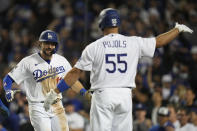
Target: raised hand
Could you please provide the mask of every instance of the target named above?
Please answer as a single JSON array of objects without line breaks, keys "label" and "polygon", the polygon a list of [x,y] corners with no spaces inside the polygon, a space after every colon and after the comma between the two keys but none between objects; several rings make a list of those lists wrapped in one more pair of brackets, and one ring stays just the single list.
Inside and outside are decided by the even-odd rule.
[{"label": "raised hand", "polygon": [[176,27],[179,31],[180,32],[186,32],[193,33],[193,30],[188,27],[187,26],[183,24],[178,24],[176,21],[175,29]]}]

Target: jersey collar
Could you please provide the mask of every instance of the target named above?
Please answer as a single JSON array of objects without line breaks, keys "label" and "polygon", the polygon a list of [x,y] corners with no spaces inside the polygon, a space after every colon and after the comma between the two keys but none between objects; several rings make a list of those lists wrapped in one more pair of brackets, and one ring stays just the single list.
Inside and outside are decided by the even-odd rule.
[{"label": "jersey collar", "polygon": [[[51,60],[50,60],[46,60],[42,58],[40,52],[38,54],[42,60],[43,60],[49,64],[51,63]],[[53,58],[53,54],[52,57],[51,59]]]}]

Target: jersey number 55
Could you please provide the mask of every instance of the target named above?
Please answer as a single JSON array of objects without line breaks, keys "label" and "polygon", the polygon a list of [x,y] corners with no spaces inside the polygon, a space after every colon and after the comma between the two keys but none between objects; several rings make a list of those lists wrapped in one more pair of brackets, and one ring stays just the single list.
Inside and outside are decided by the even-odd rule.
[{"label": "jersey number 55", "polygon": [[110,68],[106,68],[106,71],[109,73],[116,73],[114,72],[119,71],[121,73],[125,73],[127,70],[127,63],[125,59],[123,58],[127,57],[127,54],[125,53],[121,54],[105,54],[105,63],[108,64],[112,65],[112,67]]}]

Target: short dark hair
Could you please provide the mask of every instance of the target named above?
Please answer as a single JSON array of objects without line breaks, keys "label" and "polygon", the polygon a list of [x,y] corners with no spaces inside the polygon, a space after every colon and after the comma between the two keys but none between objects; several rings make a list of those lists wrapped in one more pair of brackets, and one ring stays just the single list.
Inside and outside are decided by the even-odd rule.
[{"label": "short dark hair", "polygon": [[182,110],[180,111],[185,111],[186,115],[189,115],[190,111],[187,107],[183,106],[181,107],[179,107],[178,111],[179,111]]}]

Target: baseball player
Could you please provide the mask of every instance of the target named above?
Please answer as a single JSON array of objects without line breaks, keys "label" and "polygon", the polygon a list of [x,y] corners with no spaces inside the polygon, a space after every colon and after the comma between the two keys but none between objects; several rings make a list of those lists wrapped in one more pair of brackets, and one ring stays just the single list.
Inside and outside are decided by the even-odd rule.
[{"label": "baseball player", "polygon": [[[24,87],[26,94],[29,106],[29,112],[31,123],[36,131],[67,131],[69,130],[67,121],[64,109],[62,105],[61,99],[62,97],[60,93],[57,98],[53,104],[51,110],[46,112],[43,105],[47,94],[51,89],[56,88],[57,83],[60,81],[71,68],[71,66],[67,60],[62,56],[56,54],[58,47],[58,41],[57,34],[51,30],[47,30],[42,32],[39,38],[39,44],[41,49],[39,53],[33,54],[22,59],[13,70],[6,75],[3,81],[4,87],[6,94],[6,98],[9,102],[13,100],[16,91],[11,89],[12,83],[15,82],[23,87]],[[79,81],[77,81],[72,88],[75,89],[77,86],[77,91],[81,91],[79,92],[83,95],[85,90]]]},{"label": "baseball player", "polygon": [[165,45],[175,38],[179,33],[183,32],[187,32],[192,33],[193,31],[186,26],[177,23],[175,27],[168,32],[165,33],[153,38],[144,38],[133,36],[124,36],[118,33],[118,29],[120,25],[120,17],[116,9],[108,8],[101,11],[99,18],[99,27],[103,32],[104,36],[92,43],[87,46],[82,53],[81,57],[76,64],[59,83],[56,89],[50,91],[45,101],[44,106],[46,110],[50,110],[50,105],[57,97],[59,92],[65,91],[77,81],[82,71],[90,71],[91,73],[90,79],[91,85],[91,90],[93,91],[90,115],[90,123],[91,131],[132,131],[132,108],[131,89],[135,87],[135,79],[137,68],[138,62],[140,58],[145,56],[149,57],[153,57],[154,52],[156,47],[160,47]]}]

